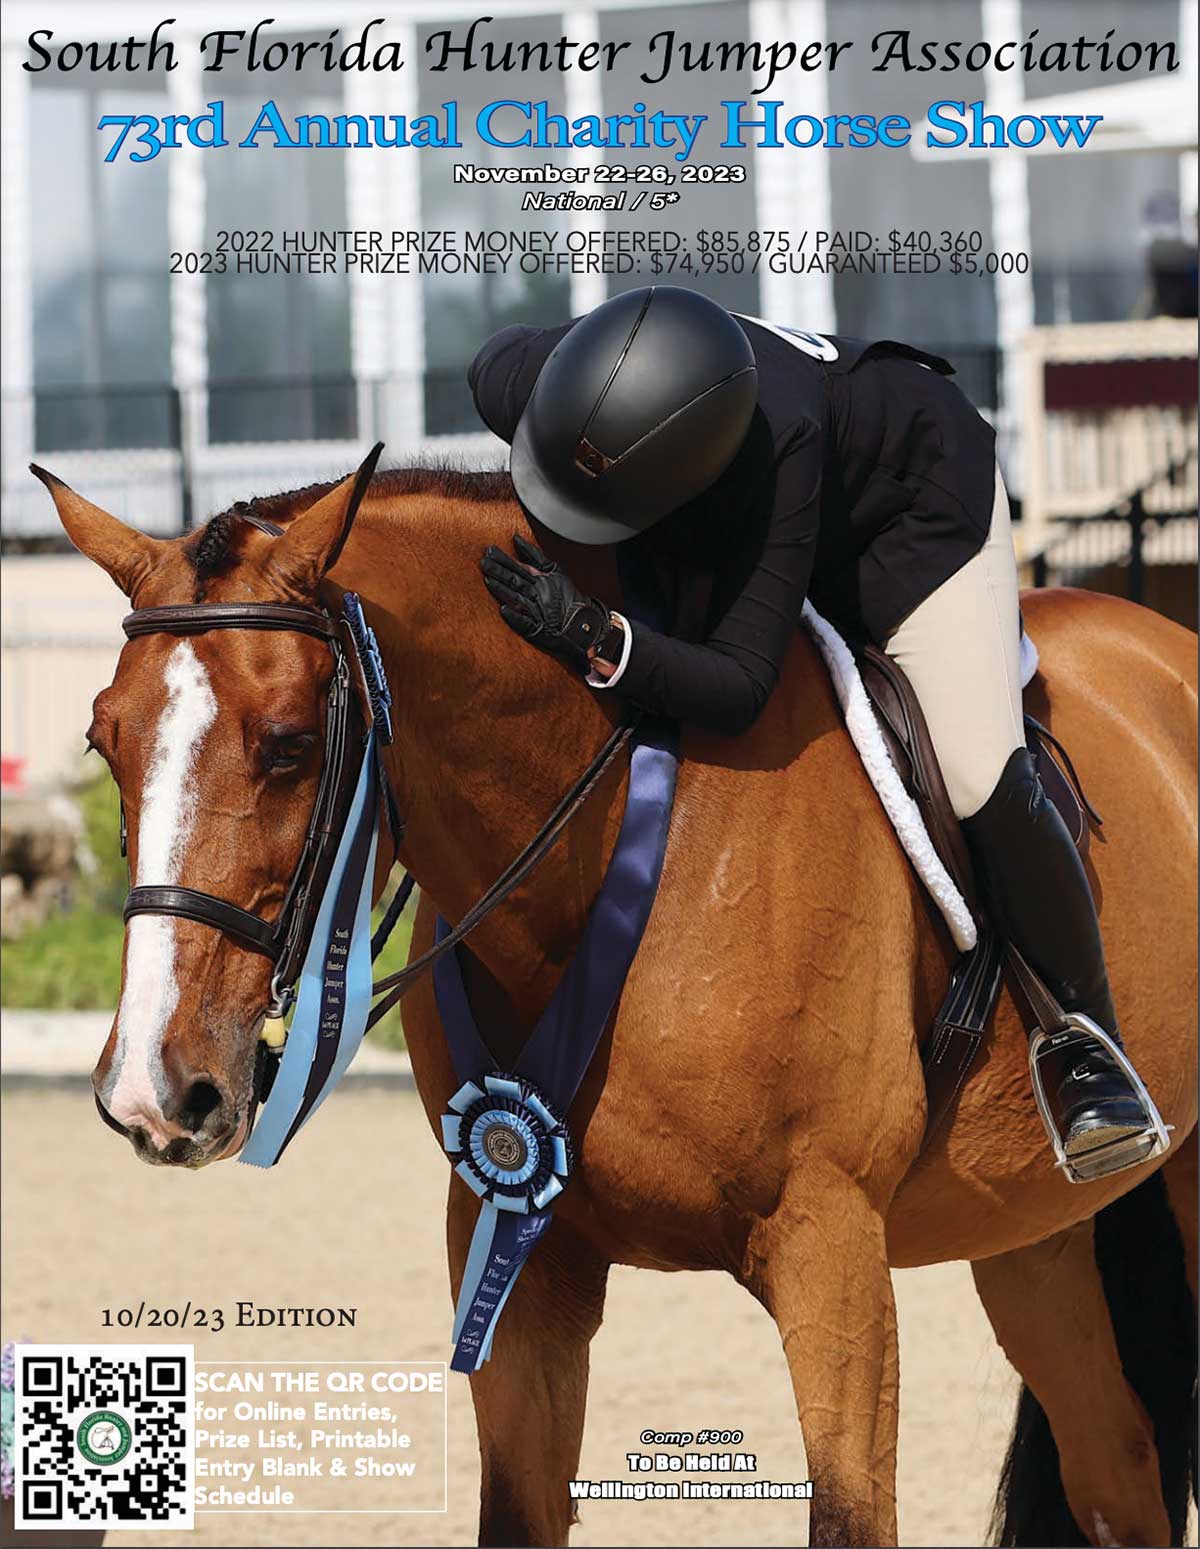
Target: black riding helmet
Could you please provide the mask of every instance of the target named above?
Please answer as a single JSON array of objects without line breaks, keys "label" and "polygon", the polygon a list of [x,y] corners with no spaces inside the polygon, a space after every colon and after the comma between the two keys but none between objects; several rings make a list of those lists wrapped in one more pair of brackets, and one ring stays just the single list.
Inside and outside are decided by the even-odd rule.
[{"label": "black riding helmet", "polygon": [[728,466],[745,438],[757,399],[757,369],[749,340],[738,322],[720,305],[692,291],[674,287],[650,287],[627,292],[600,305],[570,329],[543,365],[513,437],[509,470],[520,502],[544,525],[561,536],[587,545],[618,542],[637,535],[708,488]]}]

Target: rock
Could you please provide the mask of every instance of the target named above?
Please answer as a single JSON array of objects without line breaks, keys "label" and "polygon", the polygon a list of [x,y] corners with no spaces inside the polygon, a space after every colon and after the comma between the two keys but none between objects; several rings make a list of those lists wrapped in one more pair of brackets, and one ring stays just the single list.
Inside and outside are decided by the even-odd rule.
[{"label": "rock", "polygon": [[32,888],[26,888],[22,878],[14,872],[0,875],[0,937],[6,940],[16,940],[32,928],[44,922],[51,914],[69,909],[73,899],[73,883],[69,877],[43,877],[36,880]]}]

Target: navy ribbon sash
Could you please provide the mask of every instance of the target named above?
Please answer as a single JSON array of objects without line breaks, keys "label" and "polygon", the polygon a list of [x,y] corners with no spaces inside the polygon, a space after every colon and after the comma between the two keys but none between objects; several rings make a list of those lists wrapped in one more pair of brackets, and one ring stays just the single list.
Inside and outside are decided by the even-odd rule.
[{"label": "navy ribbon sash", "polygon": [[[510,1072],[500,1072],[477,1026],[467,996],[457,949],[434,966],[434,992],[453,1063],[462,1084],[442,1122],[444,1142],[459,1175],[481,1198],[480,1212],[467,1259],[455,1314],[453,1370],[470,1373],[490,1357],[496,1323],[526,1260],[549,1223],[553,1200],[561,1191],[571,1164],[564,1118],[584,1078],[624,986],[652,908],[664,860],[678,767],[678,731],[671,723],[645,721],[635,730],[625,810],[613,854],[575,955]],[[645,582],[625,574],[627,598]],[[451,927],[439,916],[435,939],[443,940]]]}]

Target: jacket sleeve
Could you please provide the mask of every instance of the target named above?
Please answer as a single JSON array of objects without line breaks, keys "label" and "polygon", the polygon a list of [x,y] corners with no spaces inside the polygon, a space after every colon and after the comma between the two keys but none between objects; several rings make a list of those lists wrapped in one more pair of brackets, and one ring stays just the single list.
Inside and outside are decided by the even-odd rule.
[{"label": "jacket sleeve", "polygon": [[760,557],[747,581],[703,644],[690,644],[634,623],[629,660],[615,691],[646,710],[723,735],[736,735],[746,730],[760,714],[776,684],[794,629],[798,625],[812,570],[817,543],[821,480],[820,438],[816,425],[808,422],[796,432],[777,466],[774,511]]},{"label": "jacket sleeve", "polygon": [[486,341],[468,368],[467,379],[477,411],[490,430],[504,441],[511,443],[517,425],[542,367],[550,353],[576,320],[550,330],[524,324],[513,324],[501,330]]}]

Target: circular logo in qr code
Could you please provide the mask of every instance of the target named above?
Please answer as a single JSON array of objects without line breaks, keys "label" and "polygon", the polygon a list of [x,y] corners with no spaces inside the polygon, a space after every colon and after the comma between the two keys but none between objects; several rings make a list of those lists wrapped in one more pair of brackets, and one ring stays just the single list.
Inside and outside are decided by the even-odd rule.
[{"label": "circular logo in qr code", "polygon": [[132,1445],[132,1430],[124,1417],[114,1411],[102,1410],[86,1416],[77,1429],[76,1443],[83,1456],[94,1464],[116,1464],[127,1455]]}]

